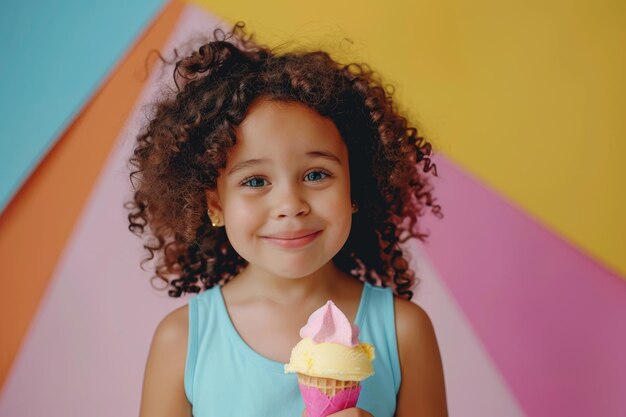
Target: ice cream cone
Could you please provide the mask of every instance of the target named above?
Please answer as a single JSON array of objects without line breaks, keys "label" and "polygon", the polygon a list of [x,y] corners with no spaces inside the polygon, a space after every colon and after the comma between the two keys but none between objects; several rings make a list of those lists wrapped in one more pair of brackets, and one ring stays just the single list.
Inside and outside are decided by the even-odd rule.
[{"label": "ice cream cone", "polygon": [[332,396],[345,389],[349,388],[353,389],[361,385],[359,381],[344,381],[328,378],[324,378],[302,374],[298,373],[298,382],[308,387],[315,387],[328,396]]},{"label": "ice cream cone", "polygon": [[305,326],[300,329],[301,340],[292,349],[290,360],[284,367],[286,373],[297,373],[300,390],[306,407],[307,417],[324,417],[342,410],[356,406],[361,389],[361,382],[375,373],[371,362],[375,359],[374,346],[358,339],[359,330],[357,325],[351,323],[345,315],[330,299],[326,304],[310,315]]},{"label": "ice cream cone", "polygon": [[344,381],[328,378],[316,377],[298,373],[298,380],[302,397],[305,404],[307,417],[324,417],[342,410],[356,406],[361,389],[360,381]]}]

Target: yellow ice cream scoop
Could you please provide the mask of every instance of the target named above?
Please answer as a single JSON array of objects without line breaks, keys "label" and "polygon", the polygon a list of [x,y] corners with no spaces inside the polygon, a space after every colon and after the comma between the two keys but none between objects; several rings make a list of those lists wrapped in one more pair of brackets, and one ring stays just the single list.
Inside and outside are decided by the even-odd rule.
[{"label": "yellow ice cream scoop", "polygon": [[310,337],[304,337],[292,350],[290,361],[284,368],[286,373],[295,372],[312,376],[335,379],[342,381],[361,381],[374,373],[371,361],[375,358],[374,347],[368,343],[362,342],[352,347],[332,342],[315,343]]}]

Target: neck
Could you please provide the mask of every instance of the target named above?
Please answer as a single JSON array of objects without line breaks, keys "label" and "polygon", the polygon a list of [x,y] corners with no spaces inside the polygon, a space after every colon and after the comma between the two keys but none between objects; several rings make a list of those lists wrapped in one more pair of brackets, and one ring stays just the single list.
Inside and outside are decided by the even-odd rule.
[{"label": "neck", "polygon": [[334,265],[330,260],[326,265],[309,275],[297,278],[288,278],[277,276],[264,269],[249,265],[232,281],[237,285],[246,288],[245,293],[252,297],[264,299],[277,304],[296,306],[310,303],[313,300],[324,300],[332,298],[333,291],[338,281],[346,279],[345,274]]}]

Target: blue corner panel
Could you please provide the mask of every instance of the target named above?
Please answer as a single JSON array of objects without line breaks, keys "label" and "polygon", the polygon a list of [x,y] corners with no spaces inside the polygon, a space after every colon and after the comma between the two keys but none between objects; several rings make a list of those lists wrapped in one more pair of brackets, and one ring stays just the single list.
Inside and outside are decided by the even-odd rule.
[{"label": "blue corner panel", "polygon": [[113,0],[101,1],[57,0],[43,1],[3,0],[0,5],[0,215],[23,183],[131,47],[165,5],[166,0]]}]

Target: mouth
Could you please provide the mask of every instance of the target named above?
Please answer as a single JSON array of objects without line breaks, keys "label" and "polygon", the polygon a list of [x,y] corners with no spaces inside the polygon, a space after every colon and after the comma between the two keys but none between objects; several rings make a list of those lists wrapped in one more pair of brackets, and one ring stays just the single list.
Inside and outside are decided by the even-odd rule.
[{"label": "mouth", "polygon": [[310,232],[311,231],[303,232],[294,232],[279,234],[271,236],[264,236],[262,237],[265,241],[283,248],[300,248],[305,246],[314,241],[322,232],[321,230]]}]

